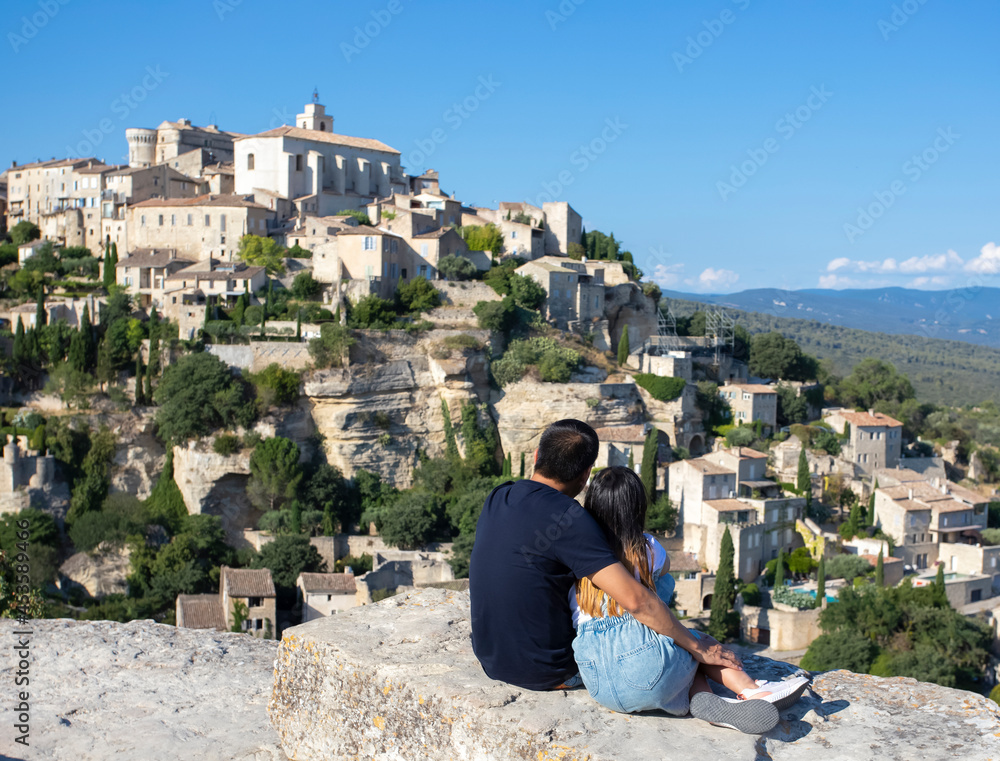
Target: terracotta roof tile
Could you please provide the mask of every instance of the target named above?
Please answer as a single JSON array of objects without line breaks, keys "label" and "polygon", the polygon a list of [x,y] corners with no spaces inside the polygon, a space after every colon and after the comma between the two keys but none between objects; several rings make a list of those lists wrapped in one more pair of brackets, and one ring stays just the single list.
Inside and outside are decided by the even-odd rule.
[{"label": "terracotta roof tile", "polygon": [[178,595],[178,605],[185,628],[198,629],[210,629],[227,630],[226,620],[220,599],[217,594],[203,594],[199,595]]},{"label": "terracotta roof tile", "polygon": [[300,573],[299,578],[299,584],[306,593],[315,592],[325,592],[356,593],[356,579],[354,575],[349,573]]},{"label": "terracotta roof tile", "polygon": [[276,593],[270,570],[266,569],[236,569],[223,566],[222,572],[222,583],[230,597],[275,597]]},{"label": "terracotta roof tile", "polygon": [[201,207],[206,206],[232,208],[252,208],[268,210],[266,206],[256,203],[238,195],[218,195],[208,194],[192,198],[178,198],[164,199],[160,198],[150,199],[135,204],[130,208],[175,207]]}]

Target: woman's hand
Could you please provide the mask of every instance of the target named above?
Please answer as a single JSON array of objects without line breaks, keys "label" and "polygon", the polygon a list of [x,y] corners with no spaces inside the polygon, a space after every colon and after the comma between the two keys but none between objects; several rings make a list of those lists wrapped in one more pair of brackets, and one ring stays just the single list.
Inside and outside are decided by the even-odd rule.
[{"label": "woman's hand", "polygon": [[724,646],[708,634],[699,631],[695,636],[696,640],[696,647],[689,651],[696,660],[707,665],[714,665],[738,670],[742,670],[742,663],[734,651]]}]

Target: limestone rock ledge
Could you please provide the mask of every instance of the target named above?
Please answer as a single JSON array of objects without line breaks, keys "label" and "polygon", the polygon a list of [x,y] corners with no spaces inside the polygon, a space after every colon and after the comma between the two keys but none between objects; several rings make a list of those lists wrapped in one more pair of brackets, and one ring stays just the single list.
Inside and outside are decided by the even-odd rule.
[{"label": "limestone rock ledge", "polygon": [[[960,758],[971,761],[1000,757],[1000,709],[982,696],[907,679],[883,679],[838,671],[820,675],[801,702],[784,712],[780,725],[762,739],[715,727],[691,718],[674,718],[655,713],[628,716],[607,711],[596,704],[584,690],[541,693],[522,690],[487,679],[471,652],[468,594],[434,589],[419,591],[286,630],[279,650],[269,714],[287,756],[298,761],[339,758],[393,761],[424,759],[540,759],[603,761],[610,759],[797,759],[862,761],[866,759]],[[790,665],[750,656],[744,666],[756,678],[778,678],[795,670]]]},{"label": "limestone rock ledge", "polygon": [[0,637],[6,653],[0,664],[0,681],[8,687],[0,704],[0,721],[5,729],[0,758],[41,760],[102,761],[112,758],[133,761],[174,761],[181,758],[202,761],[283,761],[287,760],[267,719],[266,703],[272,687],[277,642],[257,640],[246,635],[184,629],[143,620],[125,624],[103,621],[38,620],[30,622],[32,656],[28,687],[30,698],[30,748],[14,743],[15,705],[14,672],[18,664],[10,647],[19,641],[11,632],[21,629],[14,620],[0,619]]}]

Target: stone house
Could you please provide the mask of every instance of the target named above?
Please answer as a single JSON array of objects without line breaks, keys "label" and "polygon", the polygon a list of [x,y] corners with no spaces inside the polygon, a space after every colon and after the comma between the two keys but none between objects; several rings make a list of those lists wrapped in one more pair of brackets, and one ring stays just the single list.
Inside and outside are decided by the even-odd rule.
[{"label": "stone house", "polygon": [[[44,306],[47,324],[52,324],[64,319],[69,327],[78,328],[82,319],[83,310],[87,305],[92,325],[98,322],[99,309],[105,301],[105,297],[95,297],[91,296],[86,298],[54,298],[45,301]],[[13,307],[8,311],[0,311],[0,321],[9,320],[11,332],[15,330],[19,318],[25,329],[35,327],[37,311],[37,303],[30,302]]]},{"label": "stone house", "polygon": [[837,433],[846,432],[848,437],[846,443],[842,446],[841,457],[849,461],[866,473],[871,473],[880,468],[893,468],[899,464],[902,446],[902,423],[888,416],[871,410],[867,412],[857,412],[843,409],[825,413],[824,419]]},{"label": "stone house", "polygon": [[101,241],[109,239],[117,245],[120,251],[129,247],[127,209],[132,205],[154,198],[191,198],[201,195],[201,184],[173,168],[163,165],[143,167],[115,167],[102,174],[103,186],[100,196]]},{"label": "stone house", "polygon": [[284,126],[254,135],[237,138],[234,143],[235,193],[247,195],[263,190],[292,201],[300,214],[326,216],[345,209],[359,208],[375,198],[409,191],[401,166],[399,151],[377,140],[340,135],[333,132],[333,119],[320,103],[307,103],[304,112],[296,116],[296,126]]},{"label": "stone house", "polygon": [[155,291],[162,299],[160,305],[169,313],[175,305],[198,305],[203,304],[232,306],[243,293],[253,294],[267,285],[266,269],[262,266],[252,266],[241,262],[221,261],[211,258],[193,263],[163,277],[163,292]]},{"label": "stone house", "polygon": [[915,569],[929,568],[939,561],[945,562],[947,571],[966,574],[987,574],[995,578],[1000,571],[1000,549],[983,545],[979,531],[987,526],[988,498],[951,482],[935,478],[931,480],[911,478],[896,485],[881,487],[875,490],[876,525],[893,538],[896,546],[893,554]]},{"label": "stone house", "polygon": [[720,396],[727,401],[732,411],[733,423],[737,425],[752,425],[760,419],[765,429],[765,433],[775,431],[777,424],[777,392],[773,387],[759,384],[739,383],[728,383],[721,386],[719,390]]},{"label": "stone house", "polygon": [[[595,429],[599,440],[599,453],[594,467],[599,468],[619,466],[627,467],[630,454],[633,459],[635,468],[637,473],[643,459],[645,439],[653,426],[649,423],[636,425],[601,427]],[[662,481],[659,465],[670,457],[670,442],[666,433],[658,429],[657,474],[658,481]]]},{"label": "stone house", "polygon": [[405,589],[420,588],[454,580],[454,574],[445,554],[441,552],[409,551],[393,549],[373,551],[373,570],[356,578],[358,603],[364,605],[373,602],[372,593],[383,590],[394,590],[398,592]]},{"label": "stone house", "polygon": [[218,594],[199,594],[195,595],[178,595],[175,604],[175,620],[177,628],[208,629],[220,631],[228,631],[228,626]]},{"label": "stone house", "polygon": [[640,373],[647,373],[663,377],[678,377],[690,382],[693,378],[693,364],[691,352],[680,350],[670,350],[663,354],[646,353],[641,345],[630,353],[627,363],[628,367]]},{"label": "stone house", "polygon": [[302,622],[305,623],[311,620],[332,615],[342,610],[346,610],[358,606],[357,587],[354,574],[348,569],[347,573],[300,573],[296,583],[298,599],[302,608]]},{"label": "stone house", "polygon": [[[7,172],[7,227],[8,231],[20,221],[30,221],[41,227],[42,215],[76,207],[72,181],[73,171],[81,167],[103,165],[102,161],[92,158],[76,159],[57,159],[20,165],[13,163]],[[77,241],[71,241],[68,245],[77,245]]]},{"label": "stone house", "polygon": [[272,637],[277,638],[276,617],[276,593],[270,570],[266,569],[235,569],[222,565],[220,579],[220,602],[226,619],[227,629],[232,627],[235,622],[236,602],[242,603],[246,608],[246,617],[242,625],[242,630],[257,637],[262,637],[270,630]]},{"label": "stone house", "polygon": [[164,294],[168,287],[167,277],[195,264],[193,260],[178,258],[176,250],[136,249],[124,258],[119,260],[116,266],[116,282],[132,296],[135,304],[144,309],[151,307],[161,308],[165,305]]},{"label": "stone house", "polygon": [[245,197],[237,195],[221,196],[204,195],[192,198],[150,199],[131,206],[128,211],[128,240],[130,248],[175,249],[179,256],[199,260],[215,257],[222,260],[231,260],[238,249],[242,236],[249,234],[265,237],[275,222],[276,216],[274,211]]},{"label": "stone house", "polygon": [[602,268],[590,274],[583,263],[564,257],[544,256],[523,265],[516,270],[518,274],[530,277],[540,284],[547,294],[541,312],[546,319],[562,329],[572,329],[603,318],[605,310],[605,287]]},{"label": "stone house", "polygon": [[29,450],[26,435],[5,441],[2,451],[3,458],[0,462],[0,513],[15,513],[29,506],[28,494],[18,494],[25,489],[40,489],[51,483],[55,476],[55,459],[53,455]]}]

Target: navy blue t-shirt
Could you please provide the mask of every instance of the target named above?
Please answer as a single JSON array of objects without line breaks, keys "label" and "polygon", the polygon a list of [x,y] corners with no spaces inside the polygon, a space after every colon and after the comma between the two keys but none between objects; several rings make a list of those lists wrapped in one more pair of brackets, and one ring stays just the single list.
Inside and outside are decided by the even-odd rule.
[{"label": "navy blue t-shirt", "polygon": [[489,677],[528,689],[543,690],[558,686],[577,672],[572,653],[573,630],[568,598],[569,590],[577,580],[618,562],[601,528],[577,501],[544,484],[529,480],[523,480],[496,488],[487,499],[479,519],[470,564],[471,621],[473,650]]}]

